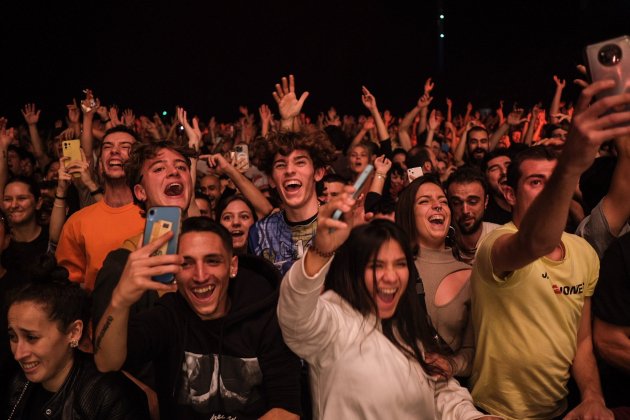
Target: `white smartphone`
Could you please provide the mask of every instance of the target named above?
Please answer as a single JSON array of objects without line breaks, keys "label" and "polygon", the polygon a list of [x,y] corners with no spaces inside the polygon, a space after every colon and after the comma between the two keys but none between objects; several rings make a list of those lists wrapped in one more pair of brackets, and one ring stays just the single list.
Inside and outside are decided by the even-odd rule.
[{"label": "white smartphone", "polygon": [[[354,189],[353,198],[356,199],[358,198],[365,183],[370,175],[374,169],[374,165],[368,164],[361,174],[359,176],[353,185]],[[332,219],[336,220],[340,219],[343,213],[340,209],[336,209],[332,216]]]}]

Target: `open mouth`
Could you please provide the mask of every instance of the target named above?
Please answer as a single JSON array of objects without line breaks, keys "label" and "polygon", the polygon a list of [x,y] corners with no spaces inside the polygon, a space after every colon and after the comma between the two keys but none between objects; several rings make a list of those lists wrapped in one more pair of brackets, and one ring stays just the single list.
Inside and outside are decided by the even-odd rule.
[{"label": "open mouth", "polygon": [[386,303],[392,303],[398,290],[398,288],[377,288],[377,295],[380,300]]},{"label": "open mouth", "polygon": [[298,181],[294,180],[289,180],[291,181],[288,181],[283,184],[283,188],[288,192],[295,192],[299,190],[301,188],[302,184]]},{"label": "open mouth", "polygon": [[172,183],[168,185],[167,185],[164,191],[164,193],[168,196],[178,196],[182,194],[183,192],[183,185],[180,183]]},{"label": "open mouth", "polygon": [[28,372],[33,370],[41,363],[37,362],[22,362],[20,364],[23,370],[23,371]]},{"label": "open mouth", "polygon": [[444,216],[440,215],[434,215],[429,217],[429,222],[434,225],[441,226],[444,224],[445,220]]},{"label": "open mouth", "polygon": [[216,285],[212,284],[205,287],[203,287],[195,288],[191,290],[195,298],[199,300],[205,300],[209,299],[212,295],[216,287]]},{"label": "open mouth", "polygon": [[121,160],[117,159],[112,159],[108,162],[108,166],[111,168],[122,168],[123,166],[123,164]]},{"label": "open mouth", "polygon": [[240,238],[244,236],[244,231],[240,230],[235,230],[231,231],[232,238]]}]

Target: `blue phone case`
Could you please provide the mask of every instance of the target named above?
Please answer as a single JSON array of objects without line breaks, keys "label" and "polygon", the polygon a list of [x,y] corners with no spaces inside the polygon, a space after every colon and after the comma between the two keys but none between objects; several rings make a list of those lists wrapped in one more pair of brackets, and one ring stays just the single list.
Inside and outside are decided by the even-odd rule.
[{"label": "blue phone case", "polygon": [[[178,240],[181,222],[181,209],[178,207],[154,207],[148,210],[147,214],[143,240],[143,245],[147,245],[152,239],[152,234],[155,229],[163,234],[168,230],[173,230],[173,237],[167,242],[166,247],[157,251],[154,255],[167,254],[177,254]],[[174,275],[169,273],[153,277],[152,280],[164,283],[171,283],[174,279]]]}]

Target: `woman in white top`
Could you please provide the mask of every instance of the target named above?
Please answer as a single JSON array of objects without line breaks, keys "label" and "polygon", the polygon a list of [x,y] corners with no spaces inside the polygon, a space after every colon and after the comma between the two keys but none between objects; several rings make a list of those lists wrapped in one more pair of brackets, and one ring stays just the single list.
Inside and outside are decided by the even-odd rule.
[{"label": "woman in white top", "polygon": [[[413,260],[405,233],[392,222],[380,220],[358,227],[351,232],[352,188],[347,186],[342,194],[320,208],[317,231],[313,244],[303,258],[295,263],[282,281],[278,311],[278,317],[286,343],[293,351],[309,363],[314,419],[468,419],[485,418],[474,407],[469,393],[453,379],[444,379],[445,373],[439,367],[426,363],[423,356],[423,345],[432,343],[430,327],[425,312],[421,312],[415,289],[415,278],[410,282],[410,272],[415,273]],[[348,223],[332,219],[331,214],[339,208],[348,219]]]}]

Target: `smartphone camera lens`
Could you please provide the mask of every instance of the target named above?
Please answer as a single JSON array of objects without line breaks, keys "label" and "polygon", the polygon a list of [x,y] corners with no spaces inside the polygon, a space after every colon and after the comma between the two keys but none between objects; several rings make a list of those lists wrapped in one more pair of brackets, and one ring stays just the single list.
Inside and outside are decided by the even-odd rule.
[{"label": "smartphone camera lens", "polygon": [[608,44],[601,48],[598,54],[598,59],[601,64],[605,66],[612,66],[617,64],[621,61],[622,53],[621,49],[618,45],[614,44]]},{"label": "smartphone camera lens", "polygon": [[152,208],[149,212],[149,213],[152,217],[155,213],[155,212]]}]

